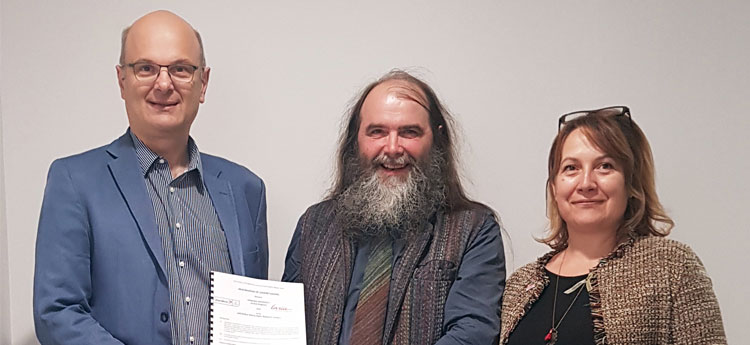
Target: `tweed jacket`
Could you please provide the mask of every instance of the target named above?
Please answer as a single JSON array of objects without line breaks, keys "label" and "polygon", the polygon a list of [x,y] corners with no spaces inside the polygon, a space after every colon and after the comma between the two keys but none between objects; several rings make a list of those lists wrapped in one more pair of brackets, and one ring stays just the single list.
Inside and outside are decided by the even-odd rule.
[{"label": "tweed jacket", "polygon": [[[698,257],[687,245],[662,237],[634,237],[620,245],[591,271],[589,296],[594,329],[594,340],[597,345],[638,344],[727,344],[718,303],[712,288],[712,283]],[[532,308],[549,281],[543,269],[556,252],[550,252],[513,273],[507,282],[502,304],[501,321],[501,344],[507,343],[509,336],[528,310]],[[547,330],[539,330],[542,337]]]}]

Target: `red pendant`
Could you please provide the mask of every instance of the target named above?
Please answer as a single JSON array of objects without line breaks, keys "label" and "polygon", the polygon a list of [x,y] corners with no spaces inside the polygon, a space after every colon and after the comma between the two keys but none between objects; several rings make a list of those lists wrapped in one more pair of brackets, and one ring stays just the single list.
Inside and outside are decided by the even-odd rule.
[{"label": "red pendant", "polygon": [[556,343],[557,339],[557,332],[553,327],[547,334],[544,339],[546,344],[549,345],[553,345]]}]

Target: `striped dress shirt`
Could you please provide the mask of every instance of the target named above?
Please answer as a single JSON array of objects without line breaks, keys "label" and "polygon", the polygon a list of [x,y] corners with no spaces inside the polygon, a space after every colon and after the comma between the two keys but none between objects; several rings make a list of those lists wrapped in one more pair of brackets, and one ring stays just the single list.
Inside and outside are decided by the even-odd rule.
[{"label": "striped dress shirt", "polygon": [[150,150],[131,132],[136,152],[143,174],[148,193],[152,202],[165,259],[171,306],[171,315],[162,315],[162,321],[168,318],[171,325],[173,344],[198,345],[207,345],[209,341],[209,304],[210,270],[232,273],[226,238],[215,209],[203,182],[203,176],[199,151],[191,137],[188,142],[188,169],[173,180],[168,162]]}]

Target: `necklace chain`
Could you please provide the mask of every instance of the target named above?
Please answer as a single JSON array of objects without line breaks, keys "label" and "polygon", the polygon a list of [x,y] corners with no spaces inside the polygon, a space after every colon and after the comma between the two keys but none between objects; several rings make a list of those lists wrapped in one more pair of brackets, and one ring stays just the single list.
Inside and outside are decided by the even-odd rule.
[{"label": "necklace chain", "polygon": [[551,345],[555,343],[557,339],[557,330],[561,323],[568,313],[581,293],[585,284],[581,285],[578,289],[578,291],[570,304],[557,323],[555,325],[556,303],[556,299],[558,292],[559,279],[562,272],[563,265],[567,252],[565,250],[562,254],[561,263],[560,263],[555,283],[555,292],[553,298],[552,325],[552,327],[549,331],[545,338],[546,343]]}]

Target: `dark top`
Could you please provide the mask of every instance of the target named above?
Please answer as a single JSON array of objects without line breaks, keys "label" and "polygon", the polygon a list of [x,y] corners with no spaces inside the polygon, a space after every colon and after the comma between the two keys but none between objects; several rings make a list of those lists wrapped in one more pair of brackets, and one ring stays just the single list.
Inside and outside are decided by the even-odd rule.
[{"label": "dark top", "polygon": [[[574,277],[560,277],[557,292],[557,304],[555,312],[555,326],[559,322],[568,307],[573,303],[572,307],[556,330],[558,335],[556,345],[594,345],[593,334],[593,326],[591,314],[589,295],[585,285],[579,288],[583,290],[576,299],[577,289],[569,294],[563,292],[587,277],[585,275]],[[518,324],[509,337],[507,345],[546,345],[545,337],[552,327],[552,314],[556,280],[558,276],[545,269],[550,282],[543,291],[540,297]]]}]

